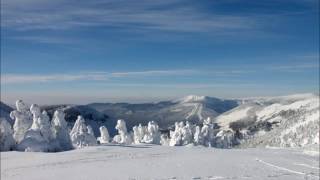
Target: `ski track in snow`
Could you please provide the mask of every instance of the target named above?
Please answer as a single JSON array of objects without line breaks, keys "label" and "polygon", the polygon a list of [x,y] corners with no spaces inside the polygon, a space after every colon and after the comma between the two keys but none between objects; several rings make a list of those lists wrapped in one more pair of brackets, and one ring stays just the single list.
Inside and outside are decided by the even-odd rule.
[{"label": "ski track in snow", "polygon": [[295,163],[293,164],[295,165],[302,166],[314,169],[320,169],[319,167],[315,167],[307,164]]},{"label": "ski track in snow", "polygon": [[201,104],[198,104],[197,103],[193,104],[194,108],[190,111],[186,117],[186,119],[188,119],[195,115],[197,115],[200,120],[202,119],[202,114],[201,116],[202,108],[203,108]]},{"label": "ski track in snow", "polygon": [[[257,158],[256,161],[257,161],[268,166],[284,171],[285,171],[296,174],[305,176],[305,177],[309,176],[317,178],[320,178],[319,176],[314,175],[302,172],[289,169],[284,167],[278,166],[274,164],[267,162]],[[308,165],[307,165],[307,167],[313,167]],[[302,165],[300,164],[295,164],[298,165]],[[304,163],[303,165],[305,165]],[[319,169],[318,167],[317,169]]]}]

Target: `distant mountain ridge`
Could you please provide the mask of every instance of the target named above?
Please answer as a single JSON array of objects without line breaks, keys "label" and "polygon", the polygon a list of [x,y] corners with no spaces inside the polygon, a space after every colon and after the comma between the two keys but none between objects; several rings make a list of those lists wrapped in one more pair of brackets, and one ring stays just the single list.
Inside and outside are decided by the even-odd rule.
[{"label": "distant mountain ridge", "polygon": [[205,118],[209,117],[214,118],[220,114],[238,106],[238,100],[225,100],[211,97],[203,96],[187,96],[178,100],[168,101],[164,101],[156,103],[135,104],[123,103],[95,103],[86,105],[98,111],[108,115],[112,119],[125,119],[129,128],[140,123],[143,124],[147,124],[148,121],[156,121],[161,128],[167,128],[173,125],[177,121],[189,121],[195,124],[201,124]]}]

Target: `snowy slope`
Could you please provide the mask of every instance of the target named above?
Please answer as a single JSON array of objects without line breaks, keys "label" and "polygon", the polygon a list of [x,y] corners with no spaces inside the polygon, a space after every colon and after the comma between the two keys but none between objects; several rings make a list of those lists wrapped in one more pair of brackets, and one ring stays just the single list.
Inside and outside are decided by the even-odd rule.
[{"label": "snowy slope", "polygon": [[302,146],[313,144],[319,144],[319,95],[313,94],[300,94],[296,95],[268,98],[262,98],[246,100],[243,104],[229,111],[222,114],[215,119],[215,121],[220,127],[222,129],[245,130],[248,134],[252,136],[247,142],[243,142],[243,146],[252,146],[263,145],[291,147]]},{"label": "snowy slope", "polygon": [[292,180],[298,180],[302,179],[315,180],[319,179],[319,156],[312,156],[304,153],[299,149],[227,149],[221,149],[197,147],[183,147],[149,146],[145,145],[135,146],[124,146],[111,145],[107,146],[99,146],[57,153],[38,153],[16,152],[5,152],[1,153],[1,180],[19,180],[24,179],[41,180],[45,179],[50,180],[64,179],[71,180],[103,180],[107,179],[118,180],[148,180],[152,179],[161,180],[180,180],[203,179],[213,180],[214,179],[250,179],[254,180],[269,179]]}]

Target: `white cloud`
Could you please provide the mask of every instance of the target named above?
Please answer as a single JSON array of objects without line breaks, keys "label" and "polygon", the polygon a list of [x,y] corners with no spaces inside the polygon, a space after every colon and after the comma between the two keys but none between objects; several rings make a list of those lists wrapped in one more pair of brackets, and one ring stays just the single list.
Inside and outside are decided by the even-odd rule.
[{"label": "white cloud", "polygon": [[282,65],[276,65],[268,67],[267,69],[275,71],[293,72],[297,72],[302,71],[306,69],[319,69],[319,63],[304,63],[302,64],[298,64]]},{"label": "white cloud", "polygon": [[105,81],[109,79],[115,79],[119,78],[123,79],[133,77],[151,77],[174,76],[196,76],[201,75],[218,76],[216,77],[223,76],[234,76],[240,74],[246,73],[250,73],[253,71],[233,70],[223,70],[225,71],[209,70],[211,71],[204,70],[179,69],[175,70],[154,70],[140,71],[118,72],[102,72],[104,71],[96,72],[89,72],[73,74],[67,73],[69,74],[36,74],[38,75],[32,74],[1,74],[1,84],[13,84],[36,83],[60,82],[73,81],[83,81],[87,80],[96,81]]},{"label": "white cloud", "polygon": [[144,71],[128,72],[115,72],[110,74],[114,77],[124,77],[141,76],[160,76],[177,75],[188,75],[199,73],[199,71],[195,70],[152,70],[148,71]]},{"label": "white cloud", "polygon": [[[228,68],[202,69],[186,69],[164,70],[154,70],[138,71],[116,72],[95,71],[78,73],[54,74],[1,74],[1,84],[14,84],[37,83],[60,82],[83,81],[89,80],[92,81],[104,81],[112,79],[118,79],[125,80],[132,77],[136,78],[149,77],[163,77],[170,76],[174,77],[178,76],[181,77],[190,76],[199,78],[204,77],[220,77],[231,78],[241,76],[247,74],[253,74],[257,72],[257,69],[261,69],[258,71],[274,71],[286,73],[287,72],[294,72],[298,73],[304,71],[312,69],[319,69],[319,63],[299,63],[301,64],[283,65],[269,65],[262,67],[250,67],[250,65],[245,68],[241,68],[237,69],[233,68]],[[199,85],[199,84],[194,87],[205,87],[208,85]]]},{"label": "white cloud", "polygon": [[243,29],[254,28],[256,24],[255,19],[251,17],[226,15],[212,13],[208,14],[202,9],[191,5],[182,0],[164,1],[157,0],[155,1],[118,1],[113,0],[103,1],[80,1],[71,4],[70,2],[61,0],[54,1],[42,0],[44,1],[33,0],[29,1],[13,0],[4,0],[3,5],[2,18],[4,27],[20,30],[35,30],[39,29],[46,30],[69,29],[83,27],[101,26],[106,27],[121,27],[122,31],[126,30],[132,32],[132,30],[137,31],[152,31],[157,30],[161,31],[186,32],[218,32],[225,33],[225,31],[233,31]]},{"label": "white cloud", "polygon": [[111,73],[107,72],[91,72],[71,74],[70,73],[66,74],[40,74],[34,75],[36,74],[1,74],[1,84],[13,84],[36,83],[58,82],[75,81],[81,81],[85,80],[100,81],[105,81],[111,78],[117,78],[140,77],[161,76],[180,75],[193,74],[197,72],[193,70],[152,70],[148,71],[126,72],[115,72]]},{"label": "white cloud", "polygon": [[1,83],[6,84],[15,84],[34,83],[55,82],[64,81],[71,81],[90,80],[94,80],[99,81],[108,79],[107,75],[103,74],[99,74],[92,73],[88,74],[61,74],[41,75],[19,74],[5,74],[1,75]]}]

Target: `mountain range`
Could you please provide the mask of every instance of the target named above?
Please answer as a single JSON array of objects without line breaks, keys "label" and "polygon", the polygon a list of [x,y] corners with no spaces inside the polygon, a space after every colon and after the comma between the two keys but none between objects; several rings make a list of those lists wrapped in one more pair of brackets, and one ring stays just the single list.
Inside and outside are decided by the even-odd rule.
[{"label": "mountain range", "polygon": [[[172,128],[177,121],[188,121],[194,124],[201,125],[204,119],[210,117],[216,125],[217,130],[231,130],[241,135],[241,141],[239,146],[249,147],[258,146],[288,146],[293,147],[319,143],[319,94],[298,94],[289,96],[235,99],[221,99],[212,97],[191,95],[176,100],[153,103],[136,104],[124,103],[93,103],[85,105],[59,105],[43,106],[42,109],[46,110],[51,117],[55,109],[62,108],[66,114],[66,119],[70,127],[72,127],[78,115],[82,115],[86,119],[86,123],[92,126],[96,136],[100,135],[98,129],[101,125],[105,125],[108,129],[111,135],[117,134],[114,128],[118,119],[125,119],[128,129],[131,130],[133,126],[140,124],[145,125],[150,121],[156,121],[161,129],[165,131]],[[1,117],[9,118],[8,114],[13,109],[1,102]]]}]

